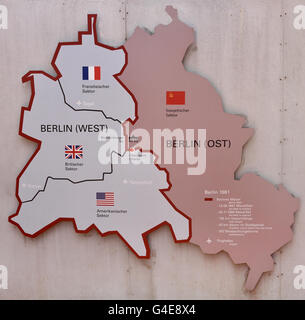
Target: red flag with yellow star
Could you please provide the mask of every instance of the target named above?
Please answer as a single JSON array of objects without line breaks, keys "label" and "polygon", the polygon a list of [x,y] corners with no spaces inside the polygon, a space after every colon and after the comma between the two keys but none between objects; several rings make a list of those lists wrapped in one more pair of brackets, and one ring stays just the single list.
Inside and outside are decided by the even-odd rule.
[{"label": "red flag with yellow star", "polygon": [[166,104],[169,105],[185,105],[185,91],[167,91],[166,94]]}]

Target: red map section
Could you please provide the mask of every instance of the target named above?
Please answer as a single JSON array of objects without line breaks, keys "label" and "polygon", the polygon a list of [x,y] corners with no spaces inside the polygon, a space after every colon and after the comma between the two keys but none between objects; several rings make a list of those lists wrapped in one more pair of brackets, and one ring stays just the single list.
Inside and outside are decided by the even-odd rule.
[{"label": "red map section", "polygon": [[[230,141],[230,146],[223,144],[219,147],[206,147],[206,171],[200,175],[187,175],[188,164],[159,164],[168,171],[172,187],[166,194],[176,207],[192,218],[192,235],[191,242],[200,246],[203,252],[213,254],[225,249],[235,263],[246,263],[250,269],[246,284],[248,290],[253,290],[263,272],[272,270],[274,263],[270,255],[292,239],[291,225],[294,221],[294,212],[299,208],[299,201],[290,194],[281,186],[275,187],[255,174],[246,174],[239,180],[235,180],[234,173],[240,164],[243,146],[253,134],[253,129],[243,127],[245,121],[244,117],[224,113],[221,98],[208,80],[185,70],[182,61],[188,47],[194,40],[194,30],[177,19],[177,11],[170,6],[165,9],[172,18],[171,24],[157,26],[154,34],[150,35],[138,27],[132,37],[126,42],[125,47],[128,53],[128,65],[120,78],[134,94],[138,103],[137,119],[133,123],[133,129],[144,128],[152,134],[154,129],[174,128],[191,129],[206,129],[206,140],[222,140]],[[167,96],[172,92],[185,92],[185,108],[189,110],[172,117],[166,115],[166,100],[176,96]],[[136,146],[146,149],[140,142]]]}]

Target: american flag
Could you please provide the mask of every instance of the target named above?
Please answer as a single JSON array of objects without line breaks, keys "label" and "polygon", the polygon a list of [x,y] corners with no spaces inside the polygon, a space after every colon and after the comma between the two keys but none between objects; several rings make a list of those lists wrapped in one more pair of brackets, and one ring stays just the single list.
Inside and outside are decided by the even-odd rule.
[{"label": "american flag", "polygon": [[65,145],[65,159],[83,159],[83,146],[81,145]]},{"label": "american flag", "polygon": [[96,205],[99,206],[114,206],[114,192],[97,192],[96,195]]}]

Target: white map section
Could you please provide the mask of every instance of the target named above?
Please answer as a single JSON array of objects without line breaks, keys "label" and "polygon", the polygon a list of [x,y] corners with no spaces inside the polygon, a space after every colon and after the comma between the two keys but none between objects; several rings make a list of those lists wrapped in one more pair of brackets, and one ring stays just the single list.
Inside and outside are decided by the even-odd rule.
[{"label": "white map section", "polygon": [[[55,180],[49,179],[45,191],[39,193],[33,201],[22,204],[19,214],[11,219],[21,227],[26,234],[33,235],[51,223],[60,218],[74,218],[78,230],[87,230],[93,223],[102,234],[111,231],[118,231],[139,256],[147,256],[147,251],[142,234],[165,221],[171,225],[177,240],[186,240],[189,236],[189,220],[175,210],[158,189],[164,189],[168,187],[165,172],[160,170],[153,164],[154,156],[150,153],[142,153],[138,151],[125,153],[123,160],[128,162],[129,158],[139,158],[139,162],[149,156],[149,164],[135,164],[135,160],[129,164],[121,164],[113,165],[113,174],[105,174],[104,181],[91,181],[74,184],[66,180]],[[114,207],[96,207],[96,192],[114,192]],[[97,209],[104,210],[127,210],[127,213],[110,213],[108,217],[97,217]],[[114,153],[112,161],[118,163],[118,156]]]},{"label": "white map section", "polygon": [[[125,52],[121,49],[111,50],[95,44],[93,34],[82,36],[82,45],[62,45],[55,62],[62,75],[61,81],[65,94],[67,103],[78,109],[84,109],[103,110],[107,116],[110,116],[123,122],[129,118],[135,119],[135,104],[131,96],[128,92],[113,76],[121,71],[125,63]],[[82,66],[101,66],[101,80],[82,80]],[[96,88],[94,93],[83,93],[83,85],[100,85],[109,86],[109,88]]]},{"label": "white map section", "polygon": [[[106,119],[102,112],[96,111],[76,111],[64,103],[63,93],[60,88],[58,81],[54,81],[42,74],[34,74],[35,95],[31,111],[25,111],[22,132],[30,136],[42,141],[41,148],[21,177],[19,183],[19,196],[22,201],[27,201],[32,199],[39,190],[43,189],[45,183],[48,176],[55,178],[67,178],[74,182],[93,179],[101,179],[104,172],[111,171],[110,154],[108,163],[101,164],[98,159],[98,154],[101,146],[109,142],[103,141],[98,141],[98,132],[76,132],[76,125],[86,126],[87,125],[106,125],[108,128],[107,132],[103,131],[106,136],[109,131],[114,131],[121,140],[116,139],[112,145],[110,151],[114,151],[122,154],[125,150],[125,139],[122,130],[121,124],[117,121]],[[65,160],[65,145],[83,145],[83,159],[69,160]],[[65,124],[72,126],[73,132],[53,132],[41,132],[41,125],[55,125],[62,130]],[[82,163],[82,166],[69,166],[69,168],[78,168],[74,171],[70,170],[66,171],[66,163],[73,164],[77,164]]]}]

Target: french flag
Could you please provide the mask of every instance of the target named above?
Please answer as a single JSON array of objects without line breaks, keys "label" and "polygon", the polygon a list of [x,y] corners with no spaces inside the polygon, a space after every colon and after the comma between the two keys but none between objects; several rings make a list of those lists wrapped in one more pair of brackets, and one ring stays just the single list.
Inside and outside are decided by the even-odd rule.
[{"label": "french flag", "polygon": [[83,66],[82,69],[82,79],[85,80],[101,80],[101,67],[99,66]]}]

